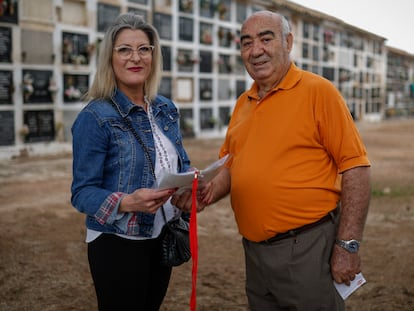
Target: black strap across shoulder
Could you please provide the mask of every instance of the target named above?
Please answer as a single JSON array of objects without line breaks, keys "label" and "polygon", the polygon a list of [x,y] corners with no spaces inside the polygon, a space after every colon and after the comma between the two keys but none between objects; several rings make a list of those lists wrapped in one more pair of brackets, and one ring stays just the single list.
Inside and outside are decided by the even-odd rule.
[{"label": "black strap across shoulder", "polygon": [[[151,168],[151,172],[154,178],[156,181],[155,170],[147,147],[144,143],[142,139],[133,127],[131,121],[126,117],[122,117],[122,116],[114,102],[111,100],[110,102],[111,104],[115,110],[120,116],[126,124],[129,131],[130,130],[131,131],[141,146],[144,152],[146,159],[149,164]],[[164,206],[162,206],[162,212],[165,223],[167,223],[167,221],[165,213]]]}]

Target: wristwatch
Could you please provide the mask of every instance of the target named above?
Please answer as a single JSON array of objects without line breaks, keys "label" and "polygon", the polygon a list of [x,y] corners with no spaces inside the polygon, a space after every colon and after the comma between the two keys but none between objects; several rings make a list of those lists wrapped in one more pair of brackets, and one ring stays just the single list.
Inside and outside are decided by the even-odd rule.
[{"label": "wristwatch", "polygon": [[359,249],[360,245],[360,242],[354,239],[350,240],[346,240],[336,239],[336,244],[348,251],[348,252],[353,253],[357,253]]}]

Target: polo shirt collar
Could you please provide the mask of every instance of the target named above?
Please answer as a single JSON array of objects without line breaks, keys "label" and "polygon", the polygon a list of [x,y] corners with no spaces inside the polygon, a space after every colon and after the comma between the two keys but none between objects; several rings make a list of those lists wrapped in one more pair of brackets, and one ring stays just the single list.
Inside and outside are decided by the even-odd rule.
[{"label": "polo shirt collar", "polygon": [[[302,76],[302,71],[292,62],[291,61],[290,67],[286,75],[282,81],[271,90],[271,92],[275,92],[280,89],[285,90],[293,88],[300,80]],[[252,99],[258,100],[260,99],[258,95],[258,86],[256,82],[254,82],[252,86],[247,92],[247,96]]]}]

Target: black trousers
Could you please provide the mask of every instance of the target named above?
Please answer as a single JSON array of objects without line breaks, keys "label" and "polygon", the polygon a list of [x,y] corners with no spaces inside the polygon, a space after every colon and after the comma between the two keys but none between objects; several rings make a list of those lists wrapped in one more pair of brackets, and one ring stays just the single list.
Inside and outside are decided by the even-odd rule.
[{"label": "black trousers", "polygon": [[158,311],[166,294],[171,274],[172,268],[160,265],[160,260],[159,241],[155,239],[147,240],[130,240],[122,238],[112,234],[102,234],[95,240],[88,244],[88,259],[97,297],[99,310],[104,311],[135,310],[133,311]]}]

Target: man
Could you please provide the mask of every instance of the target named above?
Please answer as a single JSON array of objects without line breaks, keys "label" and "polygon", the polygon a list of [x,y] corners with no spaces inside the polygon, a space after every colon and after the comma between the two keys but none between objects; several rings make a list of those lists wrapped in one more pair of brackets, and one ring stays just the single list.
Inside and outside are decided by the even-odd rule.
[{"label": "man", "polygon": [[[266,11],[253,13],[243,24],[241,30],[241,55],[247,71],[254,80],[252,87],[240,96],[235,107],[225,140],[220,152],[220,158],[229,153],[232,157],[226,167],[208,184],[201,190],[198,211],[230,193],[232,206],[240,233],[243,237],[246,265],[246,291],[250,308],[254,311],[281,310],[344,310],[344,303],[334,287],[333,282],[349,284],[361,270],[358,251],[368,210],[370,194],[370,165],[366,151],[344,101],[334,86],[326,79],[296,67],[290,59],[293,37],[287,20],[279,14]],[[173,204],[185,210],[189,210],[191,201],[188,193],[173,197]]]}]

